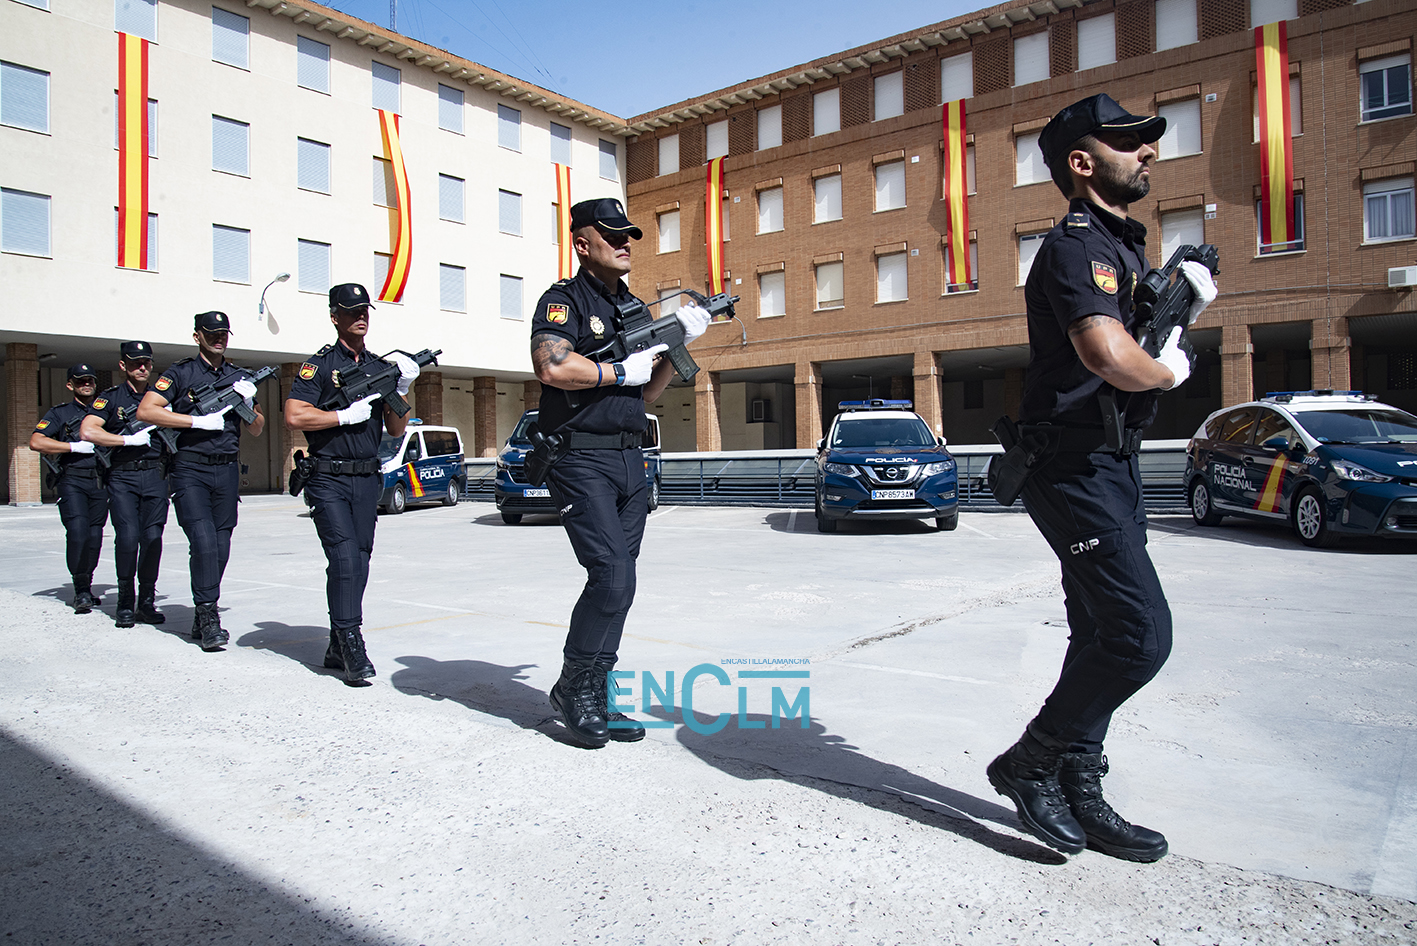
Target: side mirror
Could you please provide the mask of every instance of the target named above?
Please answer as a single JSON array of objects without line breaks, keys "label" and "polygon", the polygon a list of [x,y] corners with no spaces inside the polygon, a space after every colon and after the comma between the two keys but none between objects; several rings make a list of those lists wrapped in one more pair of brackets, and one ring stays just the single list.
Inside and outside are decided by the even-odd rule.
[{"label": "side mirror", "polygon": [[1287,450],[1290,445],[1287,437],[1281,435],[1277,435],[1268,439],[1259,445],[1265,448],[1282,451]]},{"label": "side mirror", "polygon": [[943,436],[936,436],[937,445],[942,446],[947,446],[947,439]]},{"label": "side mirror", "polygon": [[824,438],[816,441],[816,448],[819,452],[823,447],[825,442]]}]

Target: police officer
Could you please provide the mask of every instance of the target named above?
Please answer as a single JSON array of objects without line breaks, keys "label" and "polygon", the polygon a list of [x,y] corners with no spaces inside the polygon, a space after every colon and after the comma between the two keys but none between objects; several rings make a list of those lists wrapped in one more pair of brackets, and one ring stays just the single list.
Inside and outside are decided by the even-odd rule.
[{"label": "police officer", "polygon": [[[1069,213],[1044,239],[1025,285],[1030,354],[1021,408],[1022,431],[1046,434],[1050,456],[1025,482],[1022,493],[1028,512],[1060,561],[1071,636],[1058,682],[1020,740],[987,767],[994,789],[1012,800],[1026,829],[1054,848],[1072,854],[1088,847],[1129,861],[1152,862],[1167,854],[1167,840],[1158,832],[1128,823],[1104,800],[1099,779],[1109,770],[1102,748],[1112,713],[1158,672],[1172,648],[1172,623],[1168,605],[1146,549],[1146,520],[1136,450],[1143,430],[1154,420],[1159,392],[1177,387],[1190,373],[1190,361],[1178,346],[1180,329],[1166,339],[1158,358],[1149,357],[1134,339],[1133,289],[1148,270],[1144,226],[1127,216],[1129,205],[1147,195],[1155,142],[1165,130],[1165,118],[1130,115],[1107,95],[1096,95],[1061,110],[1040,133],[1040,146],[1055,183],[1070,201]],[[1207,269],[1195,263],[1184,273],[1198,291],[1191,318],[1216,294]],[[1107,396],[1118,406],[1125,428],[1120,447],[1107,443],[1102,416]]]},{"label": "police officer", "polygon": [[[566,450],[552,467],[546,480],[579,563],[587,570],[587,582],[573,611],[563,653],[563,670],[549,697],[571,735],[586,746],[599,747],[611,739],[630,743],[644,738],[644,728],[607,707],[607,674],[614,668],[623,628],[636,588],[636,564],[647,515],[647,489],[641,448],[647,403],[659,398],[674,372],[669,360],[657,356],[665,345],[631,355],[622,363],[600,364],[585,356],[602,347],[616,330],[616,305],[634,300],[623,279],[631,271],[629,240],[642,238],[642,231],[628,220],[618,199],[606,198],[580,202],[571,208],[572,243],[581,265],[576,277],[553,284],[539,299],[532,324],[531,353],[536,376],[548,389],[540,403],[538,426],[543,433],[562,436]],[[696,304],[677,310],[689,341],[699,336],[709,323],[709,314]]]},{"label": "police officer", "polygon": [[246,371],[225,359],[230,333],[228,315],[215,310],[195,315],[193,339],[199,344],[197,356],[180,360],[165,370],[141,400],[138,416],[142,422],[179,430],[176,454],[172,461],[171,490],[178,520],[188,538],[190,579],[195,612],[191,635],[205,651],[217,650],[230,639],[218,618],[220,584],[229,556],[231,534],[237,524],[240,480],[239,455],[241,421],[229,407],[208,415],[193,415],[193,390],[207,384],[220,388],[229,386],[251,403],[257,418],[245,428],[253,436],[261,435],[266,420],[255,401],[256,388]]},{"label": "police officer", "polygon": [[77,614],[88,613],[101,602],[92,592],[92,575],[101,553],[103,529],[108,517],[108,497],[97,478],[93,444],[81,439],[81,424],[95,398],[96,374],[88,364],[80,363],[68,368],[66,384],[73,396],[70,402],[54,407],[38,422],[29,442],[30,449],[43,455],[56,457],[60,470],[56,488],[60,516],[66,532],[66,559],[74,590],[73,608]]},{"label": "police officer", "polygon": [[109,452],[109,467],[105,478],[115,533],[114,552],[119,597],[115,617],[117,627],[132,627],[136,621],[154,625],[163,624],[166,616],[155,607],[155,586],[159,571],[163,533],[168,515],[169,498],[161,446],[152,440],[150,429],[129,431],[153,372],[153,352],[149,342],[134,340],[121,344],[119,367],[126,380],[98,395],[81,427],[84,439]]},{"label": "police officer", "polygon": [[[322,410],[318,405],[330,403],[336,395],[338,374],[357,366],[383,366],[388,364],[365,348],[372,306],[365,286],[349,283],[334,286],[329,292],[330,319],[337,333],[336,342],[321,349],[302,365],[285,404],[286,423],[291,429],[304,431],[314,464],[305,488],[312,516],[327,559],[327,598],[330,621],[330,641],[323,663],[326,668],[342,671],[348,684],[355,684],[377,673],[367,655],[362,634],[362,598],[367,584],[382,483],[378,453],[382,430],[401,437],[406,420],[373,395],[340,410]],[[395,393],[405,397],[421,370],[413,360],[397,352],[390,358],[401,370]]]}]

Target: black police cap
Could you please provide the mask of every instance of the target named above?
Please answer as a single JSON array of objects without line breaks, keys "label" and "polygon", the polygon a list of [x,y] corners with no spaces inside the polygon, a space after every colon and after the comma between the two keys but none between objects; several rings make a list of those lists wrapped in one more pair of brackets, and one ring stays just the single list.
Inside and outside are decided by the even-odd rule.
[{"label": "black police cap", "polygon": [[216,311],[211,311],[198,314],[194,317],[194,329],[212,332],[231,331],[228,317],[224,312]]},{"label": "black police cap", "polygon": [[80,378],[85,378],[96,379],[96,373],[92,367],[86,363],[78,363],[68,368],[67,375],[67,380],[74,380]]},{"label": "black police cap", "polygon": [[600,198],[576,203],[571,209],[570,229],[573,231],[587,226],[594,225],[603,231],[615,233],[625,233],[636,240],[642,239],[643,233],[641,229],[630,222],[620,201],[614,198]]},{"label": "black police cap", "polygon": [[338,284],[331,288],[328,295],[330,308],[334,309],[349,310],[364,307],[373,308],[367,290],[363,285],[355,283]]},{"label": "black police cap", "polygon": [[127,359],[153,358],[152,346],[147,341],[134,340],[121,343],[120,348],[121,357]]},{"label": "black police cap", "polygon": [[1139,116],[1130,114],[1108,95],[1098,94],[1069,105],[1056,114],[1040,134],[1039,146],[1046,164],[1051,170],[1059,161],[1065,161],[1074,144],[1082,137],[1100,131],[1132,131],[1137,133],[1143,143],[1153,142],[1160,138],[1166,129],[1166,119],[1155,116]]}]

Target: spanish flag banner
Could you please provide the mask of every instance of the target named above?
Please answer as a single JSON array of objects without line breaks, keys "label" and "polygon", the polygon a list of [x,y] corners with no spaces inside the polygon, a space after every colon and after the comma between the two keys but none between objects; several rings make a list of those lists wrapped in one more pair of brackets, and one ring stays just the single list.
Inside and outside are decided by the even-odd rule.
[{"label": "spanish flag banner", "polygon": [[571,184],[570,179],[570,167],[557,163],[553,165],[556,180],[558,250],[558,279],[568,279],[573,277],[574,255],[570,230]]},{"label": "spanish flag banner", "polygon": [[950,287],[970,288],[972,280],[969,247],[968,190],[966,152],[966,117],[964,99],[958,99],[944,104],[942,111],[944,147],[944,194],[946,205],[946,240],[949,252],[949,271],[946,277]]},{"label": "spanish flag banner", "polygon": [[119,169],[118,220],[118,267],[145,270],[148,266],[148,204],[149,182],[148,66],[149,44],[147,40],[121,32],[118,36],[119,83],[118,88]]},{"label": "spanish flag banner", "polygon": [[708,278],[711,296],[723,293],[723,201],[724,197],[723,176],[723,157],[715,157],[708,162],[705,198],[705,222]]},{"label": "spanish flag banner", "polygon": [[379,295],[379,301],[399,303],[408,279],[411,260],[411,223],[410,190],[399,133],[399,116],[391,111],[379,109],[379,115],[384,154],[390,162],[395,182],[397,203],[397,223],[388,275]]},{"label": "spanish flag banner", "polygon": [[1257,91],[1261,164],[1261,197],[1260,220],[1262,249],[1270,247],[1282,248],[1296,239],[1294,209],[1294,188],[1286,24],[1282,21],[1254,29],[1258,87]]}]

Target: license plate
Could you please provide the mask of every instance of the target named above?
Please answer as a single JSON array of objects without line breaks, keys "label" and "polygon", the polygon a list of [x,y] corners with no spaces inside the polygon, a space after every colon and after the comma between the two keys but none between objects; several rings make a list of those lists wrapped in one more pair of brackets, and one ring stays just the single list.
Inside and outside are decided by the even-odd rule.
[{"label": "license plate", "polygon": [[885,489],[883,490],[872,490],[872,500],[890,500],[915,499],[915,489]]},{"label": "license plate", "polygon": [[549,488],[526,488],[523,494],[525,498],[550,498]]}]

